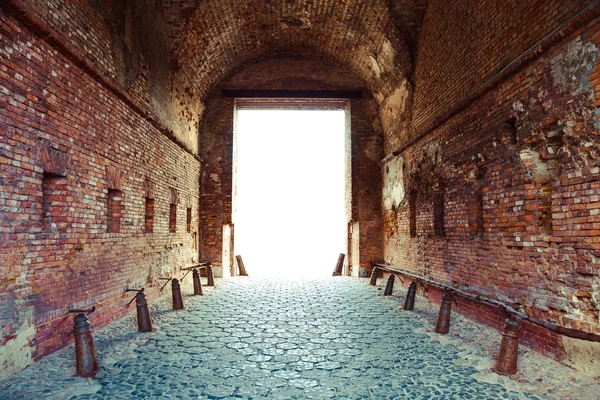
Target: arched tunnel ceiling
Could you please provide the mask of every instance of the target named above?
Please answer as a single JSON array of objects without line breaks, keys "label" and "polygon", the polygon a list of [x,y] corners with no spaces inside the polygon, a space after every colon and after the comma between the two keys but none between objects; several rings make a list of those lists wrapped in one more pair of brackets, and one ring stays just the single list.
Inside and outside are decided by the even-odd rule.
[{"label": "arched tunnel ceiling", "polygon": [[322,57],[348,66],[363,80],[368,88],[380,98],[386,97],[401,78],[411,73],[411,55],[414,51],[427,0],[162,0],[171,30],[171,61],[175,70],[176,82],[188,92],[203,98],[232,70],[258,57],[282,54],[295,56],[302,55]]}]

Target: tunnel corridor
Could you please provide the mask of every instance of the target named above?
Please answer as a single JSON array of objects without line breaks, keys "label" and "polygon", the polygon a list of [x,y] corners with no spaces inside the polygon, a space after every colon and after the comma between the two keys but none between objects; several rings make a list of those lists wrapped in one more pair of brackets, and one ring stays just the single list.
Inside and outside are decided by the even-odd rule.
[{"label": "tunnel corridor", "polygon": [[[388,398],[393,395],[410,398],[569,398],[567,387],[574,386],[578,398],[593,399],[587,383],[600,377],[600,0],[109,0],[0,0],[0,385],[3,397],[56,398],[164,397],[201,398]],[[237,179],[252,170],[237,164],[239,109],[335,110],[340,115],[337,151],[325,150],[328,137],[308,127],[298,134],[309,143],[284,142],[278,133],[247,154],[259,155],[266,181],[247,190],[237,187]],[[103,379],[72,379],[73,310],[96,310],[87,317],[80,312],[78,328],[87,329],[86,317],[98,336]],[[131,333],[132,291],[143,293],[156,319],[156,333]],[[333,162],[341,168],[322,185],[336,187],[336,201],[317,184],[271,203],[264,197],[328,173]],[[219,286],[202,298],[189,298],[189,270],[201,264],[205,278],[216,277]],[[394,274],[404,281],[389,300],[363,282],[376,271]],[[454,330],[442,338],[429,332],[439,306],[452,307]],[[501,377],[486,373],[507,347],[515,359],[517,345],[524,356]],[[425,308],[412,314],[397,310],[410,279]],[[170,311],[168,291],[163,286],[183,278],[185,311]],[[259,268],[269,263],[277,271],[292,271],[310,280],[259,279]],[[243,222],[241,197],[254,195],[251,223]],[[235,256],[243,256],[250,278],[241,278]],[[289,117],[278,132],[289,132],[301,125]],[[299,174],[286,181],[288,162],[299,168]],[[338,256],[340,276],[330,277]],[[500,335],[509,343],[496,351]]]}]

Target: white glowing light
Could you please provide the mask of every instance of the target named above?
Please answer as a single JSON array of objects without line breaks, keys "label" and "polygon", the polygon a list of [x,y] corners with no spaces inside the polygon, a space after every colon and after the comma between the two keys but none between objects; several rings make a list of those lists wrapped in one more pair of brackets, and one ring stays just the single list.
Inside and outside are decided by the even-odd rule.
[{"label": "white glowing light", "polygon": [[264,110],[239,109],[237,117],[237,183],[235,223],[235,255],[242,255],[246,267],[252,275],[303,276],[331,276],[339,254],[345,252],[346,229],[344,191],[345,170],[344,163],[345,118],[344,111]]}]

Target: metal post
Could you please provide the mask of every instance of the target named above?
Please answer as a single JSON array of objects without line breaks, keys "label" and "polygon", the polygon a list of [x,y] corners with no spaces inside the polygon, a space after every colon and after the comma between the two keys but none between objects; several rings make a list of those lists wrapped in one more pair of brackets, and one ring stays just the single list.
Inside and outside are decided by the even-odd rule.
[{"label": "metal post", "polygon": [[213,269],[211,264],[208,264],[206,268],[207,268],[207,285],[205,286],[215,286],[214,279],[214,274]]},{"label": "metal post", "polygon": [[449,332],[451,312],[452,300],[452,296],[447,293],[445,293],[442,298],[442,300],[435,329],[435,332],[441,334],[446,334]]},{"label": "metal post", "polygon": [[127,308],[135,300],[136,302],[137,314],[138,332],[152,332],[152,325],[146,297],[144,293],[144,288],[138,289],[133,289],[127,288],[125,292],[136,292],[136,294],[132,300],[127,303]]},{"label": "metal post", "polygon": [[374,286],[376,286],[377,282],[377,278],[379,270],[377,267],[373,267],[370,279],[369,285]]},{"label": "metal post", "polygon": [[498,359],[493,370],[497,373],[503,375],[512,375],[517,372],[518,350],[518,342],[521,326],[518,320],[510,316],[505,322],[504,328],[501,341]]},{"label": "metal post", "polygon": [[241,276],[248,276],[247,272],[244,265],[242,258],[240,255],[235,256],[238,267],[240,277]]},{"label": "metal post", "polygon": [[85,313],[78,313],[74,319],[74,327],[72,331],[74,335],[75,339],[76,361],[77,375],[84,377],[94,377],[100,369],[97,358],[89,321]]},{"label": "metal post", "polygon": [[152,332],[153,329],[149,310],[146,296],[145,295],[143,289],[138,292],[136,296],[137,319],[138,325],[138,332]]},{"label": "metal post", "polygon": [[194,268],[192,272],[193,276],[194,295],[203,295],[201,282],[200,277],[198,270]]},{"label": "metal post", "polygon": [[172,293],[173,305],[173,309],[179,310],[184,308],[182,297],[181,290],[179,282],[176,278],[172,278]]},{"label": "metal post", "polygon": [[391,296],[393,291],[394,279],[394,275],[392,274],[391,273],[388,279],[384,293],[384,296]]},{"label": "metal post", "polygon": [[405,301],[404,307],[404,310],[412,311],[414,309],[414,305],[416,292],[416,284],[414,281],[410,283],[409,287]]},{"label": "metal post", "polygon": [[338,260],[332,276],[341,276],[342,274],[343,267],[345,256],[345,254],[341,253],[338,258]]}]

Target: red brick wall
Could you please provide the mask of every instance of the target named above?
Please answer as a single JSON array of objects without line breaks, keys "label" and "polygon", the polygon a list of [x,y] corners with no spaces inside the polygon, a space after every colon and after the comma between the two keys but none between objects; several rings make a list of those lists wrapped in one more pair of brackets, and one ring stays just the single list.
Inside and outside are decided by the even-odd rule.
[{"label": "red brick wall", "polygon": [[383,140],[382,133],[375,130],[371,121],[378,120],[377,108],[373,101],[365,100],[351,102],[352,169],[353,181],[352,189],[353,218],[353,222],[359,222],[359,265],[352,268],[359,267],[358,276],[369,276],[372,267],[370,263],[382,260],[382,246],[381,193],[382,189],[381,176],[381,170],[378,163],[383,156]]},{"label": "red brick wall", "polygon": [[[80,308],[96,305],[99,309],[90,317],[93,327],[100,327],[127,313],[125,288],[147,286],[150,299],[158,295],[159,277],[167,276],[197,255],[194,236],[185,232],[185,214],[180,207],[177,233],[168,233],[169,206],[175,189],[180,199],[198,209],[200,166],[195,158],[143,117],[120,97],[100,83],[86,70],[79,68],[64,54],[33,35],[17,21],[0,10],[0,318],[3,328],[0,343],[13,351],[18,363],[1,365],[2,374],[22,367],[32,358],[38,358],[67,344],[71,339],[72,318],[66,317],[64,312],[71,307]],[[109,188],[122,192],[119,233],[107,233],[107,209]],[[60,220],[44,218],[42,205],[44,173],[60,177],[61,187],[46,186],[46,193],[52,192],[50,211],[62,216]],[[145,233],[145,201],[147,197],[154,199],[154,233]],[[26,343],[20,348],[11,347],[11,341]],[[198,227],[197,213],[193,213],[193,226]]]},{"label": "red brick wall", "polygon": [[[600,158],[597,120],[598,114],[598,19],[579,32],[553,46],[537,60],[525,65],[401,153],[404,160],[404,187],[407,195],[396,211],[385,211],[385,260],[419,274],[522,307],[528,314],[569,327],[598,333],[600,298],[597,278],[600,266],[600,221],[597,211],[599,207]],[[415,126],[422,126],[464,96],[459,72],[456,80],[437,81],[438,97],[430,97],[431,103],[415,102]],[[564,356],[559,337],[536,327],[526,326],[522,341],[537,349],[560,358]],[[504,318],[500,311],[478,306],[465,300],[460,310],[479,319],[484,318],[494,326],[500,326]],[[436,236],[434,230],[434,195],[442,191],[444,198],[444,236]],[[408,192],[416,190],[416,237],[410,237]],[[459,16],[446,20],[437,38],[443,37],[444,27],[461,29]],[[425,59],[418,61],[417,78],[432,70]],[[434,87],[417,79],[416,92],[422,95]],[[426,34],[421,40],[422,47],[437,47]],[[539,30],[545,31],[547,23],[541,18]],[[433,22],[433,3],[429,10],[429,23]],[[442,76],[453,68],[437,70]],[[487,33],[491,41],[497,36]]]},{"label": "red brick wall", "polygon": [[419,43],[415,74],[415,105],[413,123],[416,132],[426,128],[438,117],[449,111],[454,105],[490,79],[498,72],[535,44],[575,15],[586,6],[595,2],[591,0],[543,0],[525,1],[514,0],[500,1],[458,0],[451,3],[443,0],[430,0],[424,20]]},{"label": "red brick wall", "polygon": [[13,0],[7,0],[8,5],[24,11],[31,17],[44,22],[55,33],[92,62],[102,73],[117,78],[117,66],[122,60],[123,54],[112,53],[111,22],[113,11],[113,1],[102,2],[93,0],[73,1]]},{"label": "red brick wall", "polygon": [[124,1],[86,0],[79,1],[61,0],[50,1],[41,0],[8,0],[1,5],[7,11],[18,16],[21,21],[27,23],[35,33],[45,38],[53,46],[67,49],[84,64],[88,66],[110,85],[116,87],[128,96],[153,120],[159,124],[161,129],[169,129],[190,151],[197,152],[197,114],[197,107],[183,87],[173,86],[172,81],[177,72],[171,70],[169,55],[169,26],[162,6],[159,1],[134,0]]},{"label": "red brick wall", "polygon": [[201,179],[201,201],[202,205],[200,213],[200,257],[202,261],[210,261],[216,266],[222,266],[223,225],[232,223],[232,179],[233,157],[234,100],[217,97],[208,103],[208,107],[202,122],[200,137],[201,156],[204,162]]},{"label": "red brick wall", "polygon": [[[600,25],[596,19],[595,19],[581,27],[571,34],[572,38],[580,37],[585,40],[592,42],[600,49]],[[595,96],[594,95],[596,110],[596,114],[597,128],[600,129],[600,57],[596,59],[596,63],[588,79],[589,80],[589,84],[593,91]]]},{"label": "red brick wall", "polygon": [[[370,89],[376,91],[384,98],[390,94],[398,81],[410,72],[410,56],[398,32],[387,2],[383,0],[364,1],[346,3],[335,0],[280,2],[247,1],[232,7],[230,3],[222,1],[201,1],[196,3],[187,0],[178,2],[166,1],[168,13],[188,17],[187,24],[178,24],[172,31],[172,40],[178,52],[176,59],[183,73],[177,77],[177,84],[188,89],[201,99],[207,98],[214,88],[223,82],[222,78],[258,57],[276,54],[297,55],[307,58],[316,56],[334,60],[353,70],[367,85]],[[419,17],[420,11],[413,17],[404,15],[407,22]]]}]

